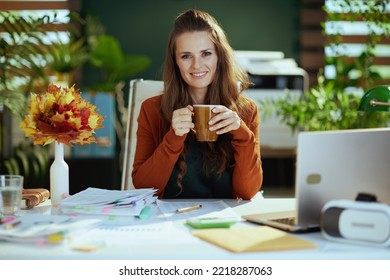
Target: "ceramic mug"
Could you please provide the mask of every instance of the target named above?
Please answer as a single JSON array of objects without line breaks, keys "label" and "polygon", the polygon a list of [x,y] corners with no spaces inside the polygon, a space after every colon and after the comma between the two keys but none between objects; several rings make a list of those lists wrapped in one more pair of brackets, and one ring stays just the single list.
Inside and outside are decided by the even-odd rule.
[{"label": "ceramic mug", "polygon": [[212,111],[212,110],[215,106],[216,105],[195,104],[197,105],[193,105],[194,111],[194,120],[195,128],[192,130],[194,131],[196,135],[196,139],[199,141],[216,141],[218,137],[216,131],[210,131],[208,121],[215,115]]}]

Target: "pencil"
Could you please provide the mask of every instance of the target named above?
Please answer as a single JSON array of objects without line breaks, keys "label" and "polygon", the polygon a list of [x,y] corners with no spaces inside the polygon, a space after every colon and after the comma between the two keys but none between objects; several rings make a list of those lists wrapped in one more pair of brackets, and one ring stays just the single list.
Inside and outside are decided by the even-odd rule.
[{"label": "pencil", "polygon": [[190,211],[196,210],[202,207],[202,205],[194,205],[194,206],[182,208],[176,210],[177,213],[189,212]]},{"label": "pencil", "polygon": [[13,229],[20,224],[21,224],[21,221],[17,221],[17,222],[6,224],[5,229],[7,230],[11,230]]}]

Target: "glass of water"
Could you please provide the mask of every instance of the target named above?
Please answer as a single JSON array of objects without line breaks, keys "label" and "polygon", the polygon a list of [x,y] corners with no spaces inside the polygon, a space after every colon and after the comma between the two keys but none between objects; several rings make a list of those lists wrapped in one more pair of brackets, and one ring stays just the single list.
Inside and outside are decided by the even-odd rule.
[{"label": "glass of water", "polygon": [[19,175],[0,175],[0,216],[8,216],[17,215],[20,209],[22,198],[23,180],[23,176]]}]

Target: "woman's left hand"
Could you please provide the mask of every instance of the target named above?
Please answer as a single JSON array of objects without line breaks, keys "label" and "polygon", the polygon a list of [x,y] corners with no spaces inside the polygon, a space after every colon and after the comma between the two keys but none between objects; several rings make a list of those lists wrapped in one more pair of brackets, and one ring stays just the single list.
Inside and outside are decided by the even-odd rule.
[{"label": "woman's left hand", "polygon": [[231,110],[224,106],[220,105],[216,105],[212,110],[214,114],[216,114],[209,122],[211,132],[212,131],[216,130],[217,134],[223,134],[233,130],[237,130],[240,126],[241,124],[241,120],[237,113]]}]

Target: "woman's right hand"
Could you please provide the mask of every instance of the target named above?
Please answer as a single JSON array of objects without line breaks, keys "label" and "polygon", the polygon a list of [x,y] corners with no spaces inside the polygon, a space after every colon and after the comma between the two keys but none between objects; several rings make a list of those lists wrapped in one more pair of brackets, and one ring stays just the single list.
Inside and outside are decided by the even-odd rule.
[{"label": "woman's right hand", "polygon": [[194,124],[192,120],[193,108],[191,105],[186,106],[188,107],[178,109],[173,112],[172,121],[172,127],[174,131],[177,136],[182,136],[186,134],[193,128],[194,128]]}]

